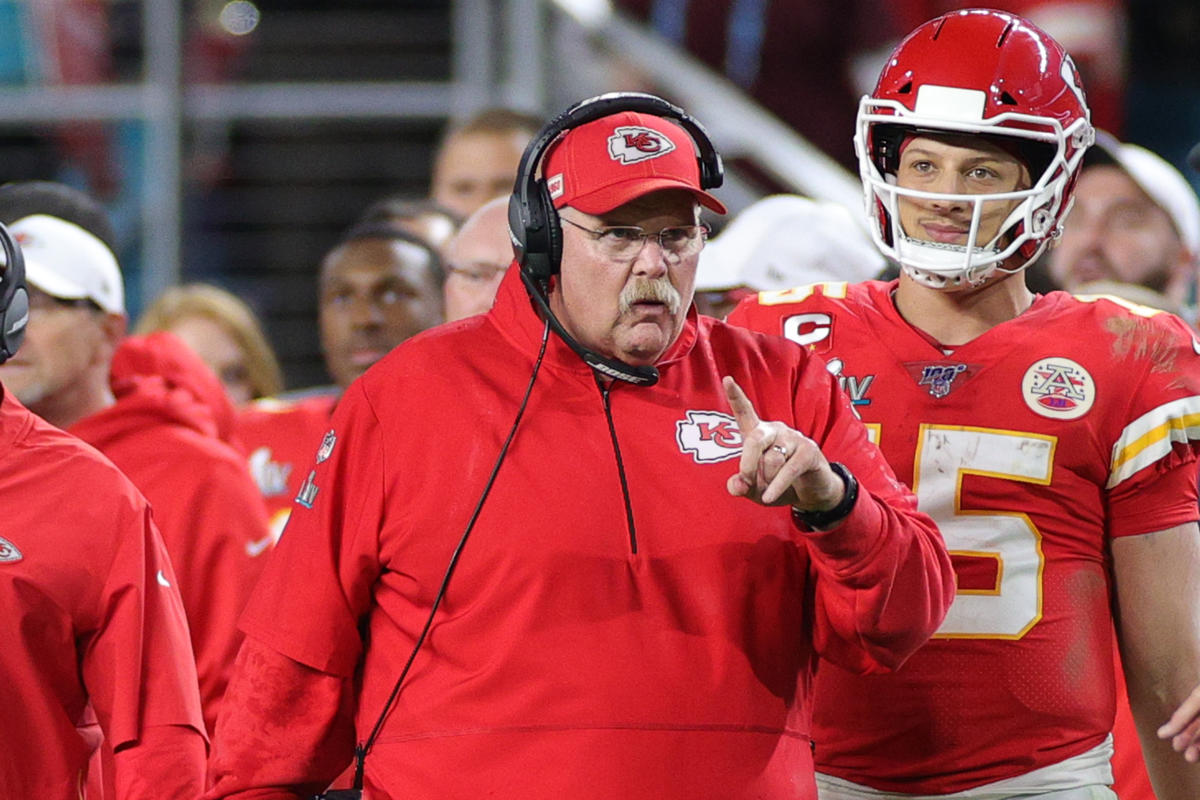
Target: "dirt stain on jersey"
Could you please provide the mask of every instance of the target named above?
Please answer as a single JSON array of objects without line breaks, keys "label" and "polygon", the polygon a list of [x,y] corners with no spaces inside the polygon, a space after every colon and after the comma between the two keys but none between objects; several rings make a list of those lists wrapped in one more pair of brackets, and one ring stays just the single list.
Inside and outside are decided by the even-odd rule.
[{"label": "dirt stain on jersey", "polygon": [[1137,360],[1146,360],[1150,362],[1152,372],[1177,372],[1176,362],[1179,351],[1176,334],[1146,319],[1115,317],[1107,320],[1106,326],[1114,338],[1112,346],[1113,355],[1118,359],[1133,358]]}]

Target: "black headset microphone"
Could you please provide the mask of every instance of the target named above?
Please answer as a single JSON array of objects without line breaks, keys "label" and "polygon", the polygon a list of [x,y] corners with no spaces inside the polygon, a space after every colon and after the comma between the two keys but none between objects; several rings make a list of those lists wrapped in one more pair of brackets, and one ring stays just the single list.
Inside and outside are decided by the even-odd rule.
[{"label": "black headset microphone", "polygon": [[521,279],[545,320],[540,349],[516,416],[466,528],[460,538],[444,574],[424,626],[366,742],[355,746],[355,770],[352,789],[328,790],[314,800],[361,800],[365,760],[402,688],[405,679],[428,634],[469,535],[473,529],[523,417],[546,351],[551,329],[598,374],[648,387],[658,381],[658,371],[652,366],[634,366],[586,348],[566,331],[548,303],[549,280],[560,271],[562,228],[544,179],[536,176],[548,148],[569,130],[618,112],[639,112],[674,120],[689,133],[699,151],[700,185],[703,190],[719,187],[724,179],[721,158],[702,126],[679,107],[651,94],[616,92],[581,101],[547,123],[531,141],[521,159],[509,209],[509,228]]},{"label": "black headset microphone", "polygon": [[3,270],[0,274],[0,364],[15,355],[23,340],[29,312],[28,292],[25,281],[24,259],[19,244],[4,225],[0,223],[0,246],[3,250],[4,258]]}]

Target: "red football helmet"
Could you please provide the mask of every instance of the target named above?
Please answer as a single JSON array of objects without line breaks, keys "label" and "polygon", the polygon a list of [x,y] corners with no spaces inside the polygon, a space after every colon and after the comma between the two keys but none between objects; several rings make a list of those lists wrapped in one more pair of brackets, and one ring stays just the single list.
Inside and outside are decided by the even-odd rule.
[{"label": "red football helmet", "polygon": [[[1012,273],[1028,267],[1058,234],[1070,205],[1076,176],[1084,152],[1095,138],[1078,73],[1069,56],[1052,37],[1022,18],[999,10],[969,9],[946,14],[920,26],[899,44],[885,65],[873,94],[861,99],[855,143],[873,236],[884,253],[897,260],[912,278],[937,289],[979,284],[996,269]],[[1031,188],[1000,194],[948,195],[902,188],[895,184],[901,144],[912,135],[967,134],[987,137],[1021,158],[1029,169]],[[967,244],[954,245],[910,239],[901,228],[897,207],[901,197],[948,200],[974,208]],[[984,200],[1019,201],[991,241],[976,242]]]}]

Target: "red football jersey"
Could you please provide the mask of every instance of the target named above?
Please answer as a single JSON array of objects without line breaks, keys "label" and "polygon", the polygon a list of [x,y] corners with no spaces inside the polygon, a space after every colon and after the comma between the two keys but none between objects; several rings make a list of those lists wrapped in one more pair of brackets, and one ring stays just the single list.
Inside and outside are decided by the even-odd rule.
[{"label": "red football jersey", "polygon": [[247,453],[249,467],[267,506],[273,538],[277,541],[287,522],[293,502],[311,467],[322,438],[330,429],[331,416],[339,395],[334,393],[307,396],[299,399],[271,398],[259,400],[243,408],[238,419],[237,434]]},{"label": "red football jersey", "polygon": [[935,637],[894,674],[860,677],[823,663],[816,682],[814,734],[819,771],[883,790],[924,794],[950,793],[1033,771],[1085,751],[1101,743],[1113,726],[1114,690],[1108,538],[1159,531],[1197,519],[1195,439],[1200,436],[1200,347],[1183,322],[1170,315],[1111,299],[1082,300],[1060,292],[1039,296],[1024,314],[947,353],[903,320],[891,299],[896,283],[823,284],[749,298],[732,313],[729,321],[789,338],[825,357],[899,478],[912,486],[922,509],[936,519],[954,559],[960,588],[948,615]]}]

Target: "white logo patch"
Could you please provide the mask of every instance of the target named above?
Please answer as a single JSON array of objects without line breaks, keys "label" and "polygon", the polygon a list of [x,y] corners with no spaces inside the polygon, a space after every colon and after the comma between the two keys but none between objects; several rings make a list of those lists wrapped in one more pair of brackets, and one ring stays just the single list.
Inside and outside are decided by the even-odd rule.
[{"label": "white logo patch", "polygon": [[830,314],[822,312],[814,312],[792,315],[786,318],[783,325],[783,336],[803,346],[815,344],[824,340],[830,336],[833,319]]},{"label": "white logo patch", "polygon": [[712,411],[700,411],[688,410],[686,414],[686,419],[677,421],[677,441],[681,451],[686,454],[691,453],[696,463],[713,463],[740,457],[743,440],[734,418],[728,414]]},{"label": "white logo patch", "polygon": [[665,155],[675,149],[675,144],[661,132],[641,126],[624,126],[616,128],[608,140],[608,148],[611,158],[623,164],[632,164]]},{"label": "white logo patch", "polygon": [[23,555],[17,547],[7,539],[0,537],[0,563],[13,563],[23,560]]},{"label": "white logo patch", "polygon": [[259,488],[261,494],[265,497],[269,497],[281,495],[287,493],[287,481],[292,469],[292,465],[278,462],[271,460],[272,452],[270,448],[264,446],[253,451],[247,460],[251,474]]},{"label": "white logo patch", "polygon": [[1096,388],[1093,378],[1081,365],[1070,359],[1059,357],[1050,357],[1038,361],[1029,367],[1022,380],[1022,395],[1029,408],[1041,416],[1056,419],[1076,419],[1089,412],[1095,400]]},{"label": "white logo patch", "polygon": [[564,191],[564,178],[562,173],[558,173],[548,178],[546,183],[548,192],[551,199],[556,199],[563,195]]},{"label": "white logo patch", "polygon": [[157,571],[156,578],[157,583],[162,586],[167,588],[171,587],[171,583],[166,577],[163,571],[161,569]]}]

